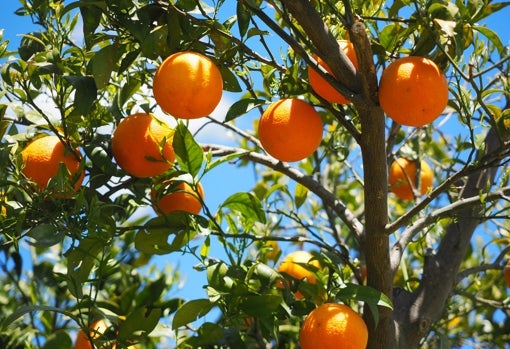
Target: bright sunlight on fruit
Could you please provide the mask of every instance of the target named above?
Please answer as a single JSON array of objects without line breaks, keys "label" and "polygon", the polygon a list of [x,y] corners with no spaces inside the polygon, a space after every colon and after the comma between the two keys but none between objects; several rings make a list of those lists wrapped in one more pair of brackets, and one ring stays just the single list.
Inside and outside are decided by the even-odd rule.
[{"label": "bright sunlight on fruit", "polygon": [[387,68],[383,71],[380,81],[379,92],[379,100],[381,107],[388,116],[401,125],[420,127],[430,123],[436,119],[444,110],[448,102],[448,84],[446,78],[435,63],[431,60],[423,57],[410,56],[398,59],[389,64]]},{"label": "bright sunlight on fruit", "polygon": [[320,116],[311,105],[306,102],[299,99],[291,98],[293,99],[282,99],[272,103],[261,116],[258,127],[259,139],[264,149],[273,157],[281,161],[293,162],[301,160],[311,155],[318,147],[322,141],[323,124]]},{"label": "bright sunlight on fruit", "polygon": [[[398,197],[403,200],[411,200],[416,196],[413,190],[417,184],[417,162],[404,158],[398,158],[391,164],[389,172],[389,179],[390,191],[394,193]],[[430,167],[425,161],[420,161],[420,172],[419,181],[420,183],[419,194],[423,196],[432,185],[433,179],[433,173]]]},{"label": "bright sunlight on fruit", "polygon": [[203,117],[212,113],[221,100],[223,89],[223,80],[219,69],[211,59],[199,53],[186,51],[173,54],[165,59],[158,69],[154,77],[153,84],[153,93],[156,101],[163,111],[177,118],[186,119],[193,119]]},{"label": "bright sunlight on fruit", "polygon": [[346,305],[334,303],[326,303],[317,307],[308,315],[303,323],[300,333],[299,338],[301,349],[365,349],[368,342],[368,332],[366,324],[360,315]]}]

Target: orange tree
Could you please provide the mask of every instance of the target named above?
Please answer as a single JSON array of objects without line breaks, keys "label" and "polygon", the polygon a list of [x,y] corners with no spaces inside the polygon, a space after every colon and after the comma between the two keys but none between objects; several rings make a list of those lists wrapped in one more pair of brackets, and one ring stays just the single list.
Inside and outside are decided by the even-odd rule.
[{"label": "orange tree", "polygon": [[[507,9],[508,2],[419,0],[397,1],[226,1],[22,0],[16,15],[32,21],[37,29],[23,35],[19,47],[12,47],[4,37],[0,42],[1,74],[0,101],[1,228],[0,348],[71,348],[80,328],[86,331],[101,318],[111,323],[107,338],[98,337],[95,346],[113,340],[118,347],[155,348],[181,347],[298,348],[301,325],[309,312],[324,303],[345,303],[362,315],[368,329],[368,348],[504,347],[510,340],[510,308],[503,271],[510,248],[508,164],[510,158],[509,51],[497,33],[484,24]],[[194,134],[190,122],[163,113],[151,92],[156,70],[166,57],[184,50],[206,55],[220,70],[224,95],[233,103],[218,117],[203,116]],[[378,101],[379,76],[392,61],[407,56],[421,56],[435,63],[449,83],[448,104],[433,121],[419,127],[403,126],[385,115]],[[323,121],[323,138],[313,154],[293,162],[282,162],[265,152],[257,136],[257,122],[269,104],[285,98],[301,99],[315,108]],[[115,162],[111,147],[112,133],[121,120],[136,113],[149,113],[172,122],[174,130],[157,145],[162,149],[170,142],[176,157],[161,178],[139,178],[128,174]],[[58,136],[70,152],[77,146],[86,177],[72,197],[51,196],[51,190],[65,186],[71,176],[63,165],[41,193],[24,172],[22,150],[34,137],[46,134]],[[388,167],[399,157],[430,165],[434,181],[425,194],[412,187],[413,198],[402,200],[388,189]],[[204,196],[196,196],[204,208],[196,215],[180,211],[158,216],[152,209],[151,191],[162,180],[173,185],[163,188],[166,195],[185,181],[194,192],[202,182]],[[196,278],[202,279],[203,293],[174,296],[180,281],[179,271],[162,267],[156,256],[192,256]],[[213,184],[228,191],[243,167],[251,167],[256,178],[250,190],[232,193],[212,207],[206,183],[221,167],[229,167],[228,174]],[[311,252],[317,262],[299,265],[313,273],[313,283],[277,272],[284,253],[299,249]],[[345,104],[330,103],[310,88],[307,71],[310,66],[349,101]],[[425,102],[436,103],[437,91],[420,85],[401,95],[407,108]],[[199,143],[198,136],[211,125],[215,133],[234,134],[236,145]],[[357,68],[339,46],[339,40],[351,40],[357,57]],[[420,177],[401,182],[421,188]],[[196,92],[193,103],[200,104],[202,96]],[[390,86],[390,98],[399,99]]]}]

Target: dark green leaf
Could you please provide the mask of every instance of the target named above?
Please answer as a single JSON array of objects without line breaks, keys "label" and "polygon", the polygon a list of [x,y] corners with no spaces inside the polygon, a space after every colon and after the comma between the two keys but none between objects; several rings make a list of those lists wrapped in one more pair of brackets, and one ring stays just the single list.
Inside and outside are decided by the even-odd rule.
[{"label": "dark green leaf", "polygon": [[172,329],[176,329],[182,326],[184,326],[204,316],[213,308],[214,304],[207,299],[198,299],[185,302],[177,311],[172,322]]},{"label": "dark green leaf", "polygon": [[[189,230],[189,216],[183,212],[176,212],[164,216],[153,218],[145,224],[145,229],[138,232],[135,238],[135,245],[136,249],[143,253],[160,255],[179,250],[183,246],[196,235],[196,231]],[[167,242],[171,234],[174,236],[171,243]]]},{"label": "dark green leaf", "polygon": [[49,311],[59,313],[67,316],[77,321],[78,320],[73,314],[73,313],[60,308],[51,306],[35,305],[22,305],[4,319],[1,324],[2,328],[4,329],[15,321],[19,318],[29,313],[40,311]]},{"label": "dark green leaf", "polygon": [[240,302],[240,308],[248,315],[258,317],[267,316],[275,312],[279,307],[283,300],[282,295],[280,294],[275,295],[272,294],[268,295],[250,295],[241,297]]},{"label": "dark green leaf", "polygon": [[67,349],[71,347],[72,345],[72,341],[69,335],[66,331],[62,330],[60,330],[49,335],[42,349]]},{"label": "dark green leaf", "polygon": [[194,347],[200,347],[214,344],[221,340],[224,336],[224,332],[222,327],[213,323],[207,322],[202,324],[198,330],[196,336],[188,337],[185,341],[185,343]]},{"label": "dark green leaf", "polygon": [[226,67],[222,66],[219,67],[219,68],[223,78],[224,85],[223,87],[225,91],[234,92],[242,92],[242,89],[236,76],[231,70]]},{"label": "dark green leaf", "polygon": [[80,114],[85,115],[89,112],[93,104],[97,98],[97,90],[94,78],[87,76],[65,76],[65,79],[75,88],[75,92],[74,105],[77,110]]},{"label": "dark green leaf", "polygon": [[96,52],[90,62],[92,75],[93,75],[96,87],[100,90],[104,88],[109,82],[111,75],[115,68],[117,61],[118,45],[108,45]]},{"label": "dark green leaf", "polygon": [[24,35],[20,43],[18,50],[19,55],[23,60],[28,61],[31,57],[37,53],[45,50],[45,45],[42,39],[42,34],[39,32],[33,32]]},{"label": "dark green leaf", "polygon": [[237,20],[239,31],[241,37],[245,36],[246,33],[249,27],[249,25],[251,18],[251,13],[247,7],[245,6],[243,2],[239,1],[237,3],[236,13],[237,15]]},{"label": "dark green leaf", "polygon": [[346,301],[355,300],[365,302],[369,307],[376,323],[378,322],[379,318],[378,306],[382,306],[387,307],[391,309],[393,308],[391,300],[385,295],[379,291],[367,286],[350,283],[347,283],[345,287],[341,289],[338,295],[341,299]]},{"label": "dark green leaf", "polygon": [[50,224],[41,224],[32,228],[27,232],[27,236],[31,237],[34,240],[29,243],[35,247],[44,248],[50,247],[62,241],[65,236],[64,232],[57,229],[54,225]]},{"label": "dark green leaf", "polygon": [[79,245],[72,249],[67,255],[68,265],[68,286],[69,290],[76,298],[83,298],[82,284],[88,280],[91,269],[97,261],[99,255],[104,246],[104,241],[93,237],[88,237],[80,241]]},{"label": "dark green leaf", "polygon": [[181,169],[196,177],[202,166],[204,158],[202,147],[197,143],[188,129],[183,123],[179,123],[175,130],[172,144],[175,152],[176,158]]},{"label": "dark green leaf", "polygon": [[225,122],[231,121],[240,116],[245,114],[251,110],[255,108],[264,104],[266,100],[251,98],[246,98],[237,101],[231,105],[225,117]]}]

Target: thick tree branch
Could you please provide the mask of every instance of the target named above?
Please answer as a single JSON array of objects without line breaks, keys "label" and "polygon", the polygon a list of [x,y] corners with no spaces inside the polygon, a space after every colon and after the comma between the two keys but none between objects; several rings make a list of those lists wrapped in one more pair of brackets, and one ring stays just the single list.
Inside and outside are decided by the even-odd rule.
[{"label": "thick tree branch", "polygon": [[[439,319],[443,313],[446,302],[454,287],[457,273],[469,247],[472,236],[476,228],[483,220],[484,200],[478,200],[478,204],[465,205],[455,213],[445,235],[442,239],[437,250],[436,254],[430,253],[425,257],[424,267],[422,280],[417,290],[411,294],[404,292],[396,298],[394,302],[397,325],[397,330],[399,334],[398,348],[411,348],[416,347],[419,341],[429,329],[431,324]],[[460,200],[475,198],[479,199],[480,195],[488,194],[498,169],[498,162],[493,162],[492,166],[471,174],[468,178],[459,196]],[[502,146],[495,131],[491,129],[486,137],[485,148],[482,154],[478,154],[479,159],[495,152]]]}]

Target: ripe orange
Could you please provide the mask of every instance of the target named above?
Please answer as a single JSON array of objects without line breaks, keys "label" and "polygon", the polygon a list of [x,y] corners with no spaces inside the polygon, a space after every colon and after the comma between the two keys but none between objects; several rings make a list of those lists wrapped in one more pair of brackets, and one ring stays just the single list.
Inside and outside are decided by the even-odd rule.
[{"label": "ripe orange", "polygon": [[508,260],[508,261],[504,268],[504,277],[507,287],[510,288],[510,260]]},{"label": "ripe orange", "polygon": [[[349,100],[346,98],[324,79],[316,70],[311,67],[308,67],[308,76],[309,82],[314,91],[323,98],[332,103],[343,104],[349,103]],[[339,40],[338,42],[341,48],[353,64],[356,69],[358,69],[358,62],[354,46],[349,40]],[[328,73],[332,75],[332,72],[329,66],[318,56],[314,55],[314,58],[320,66],[322,66]]]},{"label": "ripe orange", "polygon": [[309,313],[302,325],[299,337],[301,349],[313,349],[317,348],[326,349],[365,349],[368,342],[368,329],[362,317],[348,306],[342,304],[332,303],[324,303]]},{"label": "ripe orange", "polygon": [[[306,281],[312,284],[316,284],[316,277],[313,271],[302,266],[307,264],[316,268],[320,269],[321,266],[318,260],[313,258],[315,257],[312,254],[306,251],[299,250],[290,253],[284,257],[278,269],[278,272],[284,273],[293,278],[298,280],[302,280],[306,279]],[[302,293],[296,290],[295,295],[297,299],[302,299],[303,297]],[[276,284],[280,288],[284,288],[284,284],[280,282]]]},{"label": "ripe orange", "polygon": [[152,114],[144,113],[138,113],[126,117],[119,123],[113,134],[112,141],[112,153],[118,165],[127,172],[133,176],[138,177],[151,177],[160,175],[170,168],[175,159],[175,155],[172,147],[173,131],[168,124],[156,119]]},{"label": "ripe orange", "polygon": [[261,116],[258,127],[259,139],[264,149],[272,156],[281,161],[286,161],[290,162],[302,160],[310,155],[317,149],[320,144],[322,139],[323,125],[321,117],[310,104],[298,99],[281,99],[271,104]]},{"label": "ripe orange", "polygon": [[59,170],[60,164],[63,163],[69,172],[70,176],[70,182],[56,188],[56,196],[67,196],[78,190],[82,183],[85,175],[84,170],[80,169],[81,155],[78,149],[74,149],[75,153],[66,148],[66,145],[56,136],[43,136],[32,141],[21,151],[23,166],[22,172],[27,178],[36,183],[37,187],[41,190],[46,190],[49,180],[57,175]]},{"label": "ripe orange", "polygon": [[216,107],[219,103],[222,96],[223,88],[223,80],[220,71],[213,61],[200,53],[188,51],[176,53],[166,58],[160,66],[155,74],[153,82],[153,93],[156,100],[161,109],[177,118],[188,119],[193,119],[209,115]]},{"label": "ripe orange", "polygon": [[[101,319],[92,323],[89,330],[89,336],[87,336],[83,330],[79,330],[77,335],[75,344],[74,349],[95,349],[93,348],[102,349],[116,349],[117,345],[116,341],[108,341],[108,343],[105,341],[104,345],[98,346],[93,346],[90,339],[94,340],[98,340],[105,332],[109,327],[108,323],[105,320]],[[136,346],[129,346],[128,349],[136,349]],[[95,343],[96,345],[99,343]]]},{"label": "ripe orange", "polygon": [[[404,158],[398,158],[391,164],[389,172],[389,179],[390,191],[396,194],[401,199],[406,200],[410,200],[414,198],[413,188],[416,188],[417,178],[417,170],[416,161],[411,160]],[[420,193],[421,195],[425,194],[432,185],[433,179],[433,173],[431,169],[425,161],[420,161]]]},{"label": "ripe orange", "polygon": [[[197,215],[201,210],[204,197],[204,193],[202,185],[198,182],[197,187],[197,191],[194,191],[190,185],[184,182],[181,182],[174,187],[169,193],[159,197],[155,188],[153,188],[152,193],[153,208],[158,215],[167,214],[176,211],[182,211]],[[172,185],[172,181],[168,181],[167,183],[164,183],[163,187],[167,187]]]},{"label": "ripe orange", "polygon": [[90,339],[98,339],[109,327],[105,320],[100,319],[96,321],[91,325],[90,330],[88,335],[82,330],[79,331],[77,335],[75,344],[74,349],[92,349],[93,347]]},{"label": "ripe orange", "polygon": [[403,125],[420,127],[427,124],[435,120],[444,110],[448,102],[448,84],[446,78],[435,63],[431,60],[423,57],[410,56],[395,60],[382,72],[379,89],[379,98],[380,106],[388,116],[398,123]]}]

